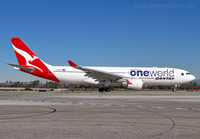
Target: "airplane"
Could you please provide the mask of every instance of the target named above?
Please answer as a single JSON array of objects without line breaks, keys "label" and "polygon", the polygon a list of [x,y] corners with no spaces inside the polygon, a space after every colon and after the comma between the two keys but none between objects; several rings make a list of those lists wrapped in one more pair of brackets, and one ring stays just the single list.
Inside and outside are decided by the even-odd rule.
[{"label": "airplane", "polygon": [[171,68],[143,67],[97,67],[83,66],[79,66],[72,61],[68,59],[69,66],[53,66],[46,63],[41,60],[20,38],[16,38],[12,37],[14,38],[10,38],[18,61],[18,65],[16,64],[11,64],[7,63],[8,65],[13,66],[14,69],[20,71],[39,77],[52,81],[65,83],[72,84],[80,84],[89,85],[87,84],[99,86],[98,92],[110,92],[110,86],[121,86],[125,88],[131,89],[140,90],[145,86],[172,86],[177,87],[177,85],[188,83],[194,80],[195,76],[185,70],[175,68]]}]

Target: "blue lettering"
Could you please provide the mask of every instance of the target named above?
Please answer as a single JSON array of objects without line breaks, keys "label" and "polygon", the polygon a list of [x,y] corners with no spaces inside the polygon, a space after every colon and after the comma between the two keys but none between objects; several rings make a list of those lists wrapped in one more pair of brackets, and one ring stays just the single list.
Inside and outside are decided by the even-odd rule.
[{"label": "blue lettering", "polygon": [[137,76],[139,76],[139,72],[141,76],[143,76],[142,71],[137,71]]},{"label": "blue lettering", "polygon": [[149,72],[148,71],[144,71],[144,76],[149,76]]},{"label": "blue lettering", "polygon": [[[131,77],[132,76],[135,76],[136,74],[136,72],[134,70],[130,72]],[[133,73],[134,71],[134,75]]]},{"label": "blue lettering", "polygon": [[139,70],[141,71],[134,70],[133,69],[130,73],[131,76],[145,76],[158,77],[156,76],[161,77],[174,77],[174,70],[169,71],[168,69],[167,69],[163,71],[157,70],[159,71],[146,71],[148,70],[143,71]]},{"label": "blue lettering", "polygon": [[157,74],[158,73],[154,71],[150,72],[149,70],[150,75],[152,76],[156,76]]},{"label": "blue lettering", "polygon": [[174,77],[174,70],[170,71],[169,70],[169,75],[170,77]]},{"label": "blue lettering", "polygon": [[158,76],[161,77],[162,75],[162,71],[157,71]]}]

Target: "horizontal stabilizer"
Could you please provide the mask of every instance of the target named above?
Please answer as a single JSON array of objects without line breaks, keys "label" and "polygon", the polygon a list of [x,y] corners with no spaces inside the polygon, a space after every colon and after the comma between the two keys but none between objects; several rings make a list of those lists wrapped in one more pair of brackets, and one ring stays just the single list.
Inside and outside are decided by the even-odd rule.
[{"label": "horizontal stabilizer", "polygon": [[6,63],[9,65],[14,67],[14,69],[20,69],[21,71],[21,69],[26,71],[27,72],[31,73],[34,72],[35,69],[32,67],[26,67],[18,65]]}]

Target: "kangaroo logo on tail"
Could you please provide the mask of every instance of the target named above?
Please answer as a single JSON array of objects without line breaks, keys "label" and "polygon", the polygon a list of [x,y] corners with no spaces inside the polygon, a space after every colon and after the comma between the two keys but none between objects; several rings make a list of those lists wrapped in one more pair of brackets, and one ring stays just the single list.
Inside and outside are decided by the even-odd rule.
[{"label": "kangaroo logo on tail", "polygon": [[26,66],[36,67],[34,68],[36,68],[42,72],[43,72],[43,70],[36,66],[29,63],[30,62],[32,62],[36,59],[38,59],[38,57],[34,55],[33,54],[33,58],[26,52],[22,50],[19,49],[13,45],[14,50],[18,53],[25,58],[26,62]]},{"label": "kangaroo logo on tail", "polygon": [[10,38],[16,55],[19,65],[13,64],[7,64],[9,65],[14,67],[14,68],[23,72],[25,72],[35,76],[43,78],[54,81],[59,82],[61,81],[53,74],[51,70],[52,66],[45,63],[38,57],[36,55],[20,38]]}]

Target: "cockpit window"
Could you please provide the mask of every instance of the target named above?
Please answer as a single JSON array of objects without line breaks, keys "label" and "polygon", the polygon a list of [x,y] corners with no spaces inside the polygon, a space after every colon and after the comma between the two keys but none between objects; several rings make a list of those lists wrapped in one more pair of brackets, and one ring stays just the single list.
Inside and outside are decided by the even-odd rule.
[{"label": "cockpit window", "polygon": [[190,75],[192,74],[188,72],[187,74],[186,72],[186,75]]}]

